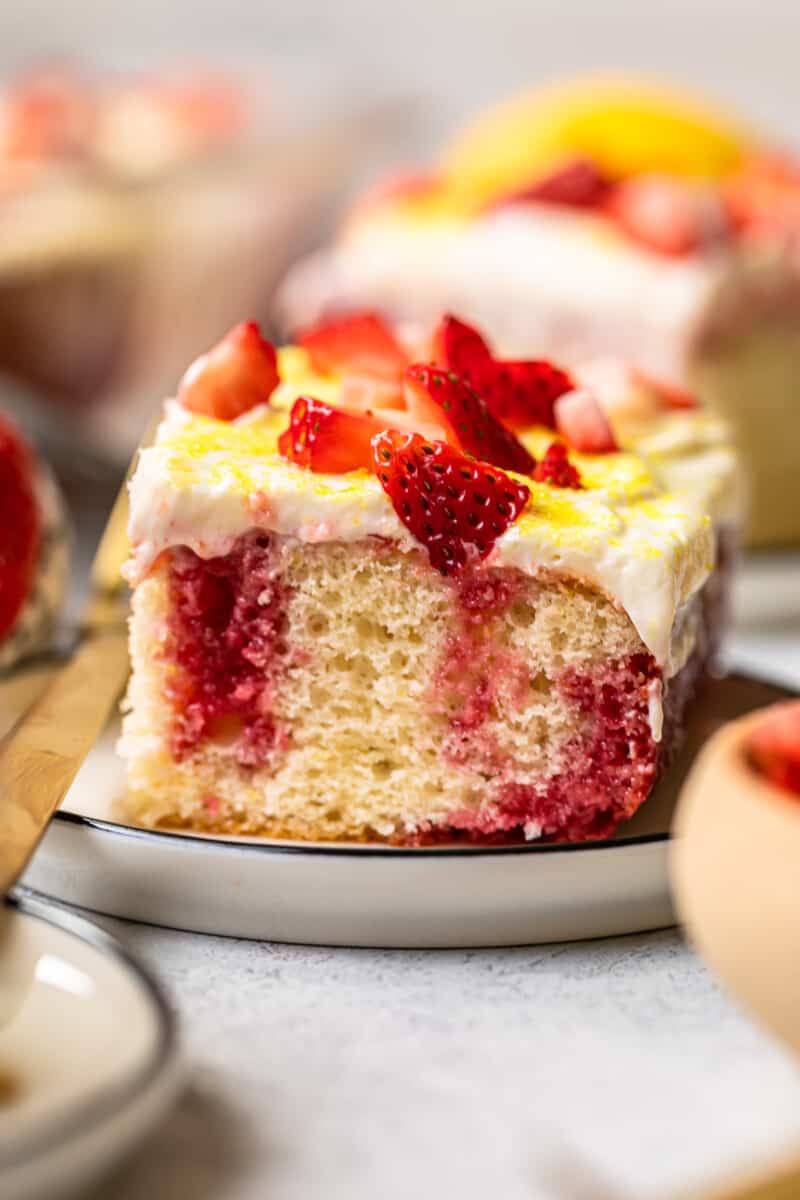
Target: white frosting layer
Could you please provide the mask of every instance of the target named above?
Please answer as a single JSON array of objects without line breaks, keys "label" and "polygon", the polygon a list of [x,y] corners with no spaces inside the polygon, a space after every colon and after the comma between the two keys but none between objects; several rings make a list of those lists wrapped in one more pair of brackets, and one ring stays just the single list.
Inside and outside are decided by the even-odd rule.
[{"label": "white frosting layer", "polygon": [[[275,451],[275,433],[286,425],[286,414],[261,408],[230,424],[194,417],[170,402],[155,445],[143,452],[131,485],[131,535],[134,551],[128,574],[134,583],[143,578],[161,552],[173,545],[186,545],[205,558],[227,553],[242,534],[255,527],[312,543],[333,540],[355,541],[374,536],[390,539],[406,550],[419,546],[395,513],[378,480],[362,471],[336,476],[315,474],[285,461]],[[670,665],[675,617],[708,576],[714,562],[714,540],[706,490],[686,488],[669,494],[661,482],[657,463],[651,472],[639,455],[625,454],[596,457],[573,455],[588,487],[580,492],[530,482],[532,500],[518,521],[499,539],[488,562],[536,573],[550,571],[578,578],[598,587],[625,609],[648,649],[665,668]],[[525,437],[536,454],[552,439],[552,434],[540,429]]]}]

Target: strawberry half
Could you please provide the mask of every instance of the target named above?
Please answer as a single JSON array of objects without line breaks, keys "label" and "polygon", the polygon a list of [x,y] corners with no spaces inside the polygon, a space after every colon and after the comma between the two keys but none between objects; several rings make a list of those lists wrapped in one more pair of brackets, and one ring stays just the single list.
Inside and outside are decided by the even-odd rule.
[{"label": "strawberry half", "polygon": [[211,350],[194,361],[183,376],[178,389],[178,400],[190,411],[230,422],[257,405],[267,402],[279,381],[275,348],[261,336],[258,325],[253,322],[245,322],[236,326]]},{"label": "strawberry half", "polygon": [[545,360],[512,361],[495,359],[485,341],[477,331],[455,316],[447,315],[440,322],[433,339],[434,356],[438,362],[462,376],[482,397],[495,417],[510,429],[517,431],[537,425],[555,428],[553,407],[556,399],[575,386],[571,376]]},{"label": "strawberry half", "polygon": [[555,403],[555,415],[557,431],[577,450],[585,453],[600,454],[616,452],[618,447],[610,425],[600,405],[591,393],[581,390],[575,390],[560,397]]},{"label": "strawberry half", "polygon": [[426,547],[432,566],[445,575],[456,575],[470,563],[486,558],[499,538],[520,515],[530,497],[530,490],[489,465],[466,457],[445,442],[429,442],[416,434],[404,435],[393,432],[383,432],[373,439],[374,469],[399,518],[417,540]]},{"label": "strawberry half", "polygon": [[559,442],[553,442],[548,448],[543,457],[537,464],[532,476],[536,482],[549,484],[558,487],[580,489],[582,485],[580,475],[576,467],[569,460],[566,446]]},{"label": "strawberry half", "polygon": [[41,517],[35,493],[33,457],[27,445],[11,422],[0,413],[0,509],[4,515],[0,527],[0,637],[5,637],[12,628],[32,587],[41,541]]},{"label": "strawberry half", "polygon": [[772,783],[800,797],[800,702],[789,702],[775,706],[767,712],[750,737],[749,750],[751,760],[756,769]]},{"label": "strawberry half", "polygon": [[297,335],[297,343],[308,351],[314,370],[324,374],[345,374],[374,376],[380,379],[397,379],[408,364],[408,357],[389,327],[376,313],[358,313],[322,323]]},{"label": "strawberry half", "polygon": [[338,399],[342,407],[364,412],[377,409],[403,409],[405,404],[401,378],[386,379],[375,376],[347,374],[343,377],[339,386]]},{"label": "strawberry half", "polygon": [[658,175],[644,175],[621,182],[610,197],[606,211],[628,236],[656,253],[676,257],[685,256],[707,247],[731,232],[731,226],[726,207],[720,195],[711,188]]},{"label": "strawberry half", "polygon": [[463,379],[452,370],[444,370],[432,364],[412,364],[406,371],[404,378],[406,405],[412,415],[424,421],[444,424],[449,434],[448,439],[476,458],[502,468],[528,475],[535,465],[534,458],[516,437],[492,413],[486,401]]},{"label": "strawberry half", "polygon": [[295,401],[290,414],[289,426],[278,438],[278,449],[283,456],[298,465],[319,473],[338,474],[362,468],[372,471],[374,465],[370,439],[387,428],[386,422],[370,416],[343,411],[311,397],[300,397]]}]

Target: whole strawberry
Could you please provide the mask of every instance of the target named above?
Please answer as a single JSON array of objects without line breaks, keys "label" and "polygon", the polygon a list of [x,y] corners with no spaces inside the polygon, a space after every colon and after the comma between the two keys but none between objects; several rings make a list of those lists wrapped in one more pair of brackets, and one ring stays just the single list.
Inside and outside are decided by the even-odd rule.
[{"label": "whole strawberry", "polygon": [[468,458],[446,442],[426,440],[417,434],[404,434],[388,431],[377,435],[372,442],[375,471],[399,518],[417,540],[426,547],[432,566],[446,576],[458,575],[468,565],[488,557],[498,538],[517,520],[529,499],[530,489],[490,465]]},{"label": "whole strawberry", "polygon": [[31,451],[17,430],[5,416],[0,413],[0,508],[3,518],[0,524],[0,637],[5,637],[13,627],[32,588],[41,540],[41,517],[36,497],[34,477],[35,466]]}]

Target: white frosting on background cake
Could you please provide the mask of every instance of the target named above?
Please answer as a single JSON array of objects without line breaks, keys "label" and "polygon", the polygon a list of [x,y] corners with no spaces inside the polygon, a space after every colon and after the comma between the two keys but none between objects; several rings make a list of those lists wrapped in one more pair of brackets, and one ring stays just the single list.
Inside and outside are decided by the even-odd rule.
[{"label": "white frosting on background cake", "polygon": [[324,310],[338,306],[379,307],[399,319],[434,320],[442,311],[455,310],[482,328],[499,353],[511,358],[538,353],[569,363],[606,352],[608,348],[669,379],[685,378],[688,356],[704,337],[728,333],[760,313],[790,303],[800,305],[800,269],[774,246],[741,240],[705,253],[672,258],[654,253],[622,236],[607,220],[589,213],[537,204],[507,207],[470,220],[461,217],[417,219],[390,205],[352,220],[333,247],[302,262],[286,280],[278,306],[288,328],[306,325]]}]

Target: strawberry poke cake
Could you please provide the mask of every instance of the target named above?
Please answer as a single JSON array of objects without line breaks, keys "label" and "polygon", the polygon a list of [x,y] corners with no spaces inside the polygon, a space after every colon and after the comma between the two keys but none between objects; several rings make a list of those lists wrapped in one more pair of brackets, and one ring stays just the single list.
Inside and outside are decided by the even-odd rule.
[{"label": "strawberry poke cake", "polygon": [[456,139],[433,170],[394,178],[355,205],[332,246],[298,264],[285,283],[280,300],[280,317],[287,331],[320,317],[370,305],[398,321],[431,323],[441,311],[453,310],[478,323],[506,356],[543,355],[570,364],[608,352],[688,388],[729,420],[751,478],[750,541],[761,545],[800,541],[800,424],[796,405],[800,358],[800,153],[774,146],[735,121],[677,93],[631,81],[603,80],[556,86],[512,101],[481,116]]},{"label": "strawberry poke cake", "polygon": [[404,845],[546,839],[577,841],[606,837],[645,801],[681,734],[686,710],[712,660],[724,617],[726,574],[740,511],[736,463],[724,425],[686,394],[619,364],[590,363],[572,372],[546,360],[502,360],[478,330],[452,315],[441,319],[425,344],[408,345],[375,314],[362,313],[307,329],[294,345],[276,351],[251,323],[239,326],[188,369],[131,481],[132,672],[120,749],[128,765],[130,814],[144,825],[299,839],[381,841]]}]

